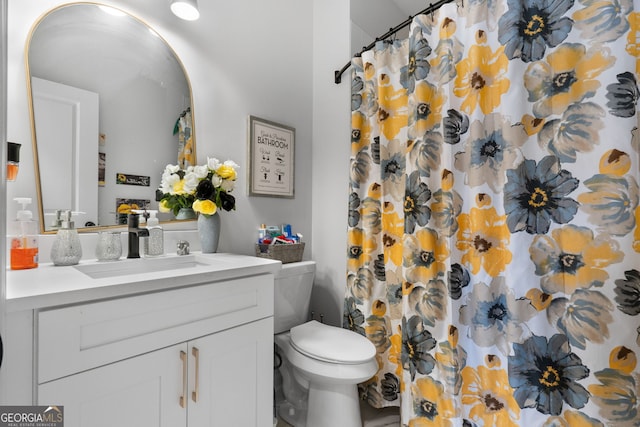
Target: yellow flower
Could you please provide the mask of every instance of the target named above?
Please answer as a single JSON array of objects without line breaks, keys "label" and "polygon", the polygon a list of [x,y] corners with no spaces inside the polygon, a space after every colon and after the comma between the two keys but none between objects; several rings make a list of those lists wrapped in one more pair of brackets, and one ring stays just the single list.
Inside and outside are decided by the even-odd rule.
[{"label": "yellow flower", "polygon": [[171,212],[171,208],[168,205],[168,200],[161,200],[159,203],[159,211],[163,213],[166,213]]},{"label": "yellow flower", "polygon": [[378,118],[380,126],[380,130],[387,140],[391,140],[395,138],[403,127],[406,127],[408,123],[408,112],[407,93],[405,88],[401,87],[396,90],[390,82],[381,79],[379,87],[379,107]]},{"label": "yellow flower", "polygon": [[412,118],[415,122],[412,131],[412,136],[416,138],[420,138],[429,130],[442,121],[442,109],[445,99],[443,91],[439,91],[436,87],[424,82],[418,82],[415,87],[413,105]]},{"label": "yellow flower", "polygon": [[216,171],[217,174],[224,179],[236,180],[237,174],[235,168],[230,165],[223,164],[219,166],[219,167]]},{"label": "yellow flower", "polygon": [[464,99],[460,109],[471,115],[478,104],[484,114],[489,114],[499,105],[501,96],[507,92],[510,86],[510,81],[505,75],[507,71],[509,61],[504,52],[504,47],[498,48],[494,54],[489,46],[474,45],[470,47],[468,57],[462,60],[456,65],[457,75],[455,80],[454,95]]},{"label": "yellow flower", "polygon": [[538,61],[529,65],[524,76],[524,84],[529,94],[529,99],[535,102],[533,110],[536,117],[546,117],[553,114],[562,114],[571,104],[582,101],[585,97],[592,97],[601,85],[599,75],[608,68],[612,66],[615,60],[609,49],[601,46],[593,47],[587,51],[585,45],[569,43],[561,45],[544,60]]},{"label": "yellow flower", "polygon": [[459,229],[457,233],[458,241],[456,245],[458,249],[464,252],[462,262],[466,265],[470,265],[473,274],[477,274],[482,266],[489,275],[494,277],[503,272],[512,259],[512,255],[508,248],[510,240],[510,233],[506,221],[506,215],[499,216],[494,207],[482,209],[472,208],[469,214],[464,213],[459,215],[458,219]]},{"label": "yellow flower", "polygon": [[204,200],[196,200],[192,205],[193,210],[196,212],[207,215],[212,215],[216,213],[217,209],[217,205],[211,200],[206,199]]},{"label": "yellow flower", "polygon": [[352,113],[351,120],[351,151],[352,155],[356,155],[360,151],[371,143],[370,139],[371,137],[371,126],[365,115],[358,111]]},{"label": "yellow flower", "polygon": [[519,419],[520,408],[513,396],[514,391],[509,384],[509,379],[506,371],[499,369],[490,369],[484,366],[478,366],[477,371],[471,367],[465,367],[462,371],[463,386],[462,391],[462,403],[469,406],[469,417],[474,421],[486,426],[517,426],[518,422],[514,421]]},{"label": "yellow flower", "polygon": [[394,211],[385,212],[382,215],[382,226],[383,234],[382,239],[384,247],[384,257],[385,261],[390,260],[395,266],[402,266],[402,252],[403,250],[402,239],[404,232],[404,218]]},{"label": "yellow flower", "polygon": [[375,241],[373,238],[366,236],[363,230],[358,228],[348,230],[348,270],[351,272],[357,272],[362,266],[371,261],[371,254],[377,246]]},{"label": "yellow flower", "polygon": [[429,377],[418,378],[411,386],[413,399],[413,406],[417,417],[410,420],[409,427],[427,427],[429,426],[448,427],[452,425],[450,419],[455,417],[456,413],[453,401],[447,398],[451,394],[445,393],[443,385]]},{"label": "yellow flower", "polygon": [[183,179],[180,180],[174,183],[173,188],[173,193],[178,195],[185,194],[186,194],[186,192],[184,188],[185,186],[185,180]]},{"label": "yellow flower", "polygon": [[627,35],[627,43],[626,50],[632,57],[636,58],[636,73],[640,73],[640,42],[639,44],[640,36],[640,12],[634,12],[628,15],[628,20],[630,27],[630,29]]}]

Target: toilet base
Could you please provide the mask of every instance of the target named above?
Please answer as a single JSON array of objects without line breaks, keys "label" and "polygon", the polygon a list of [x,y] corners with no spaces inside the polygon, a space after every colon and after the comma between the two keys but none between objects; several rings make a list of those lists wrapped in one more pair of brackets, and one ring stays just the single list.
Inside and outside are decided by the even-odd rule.
[{"label": "toilet base", "polygon": [[357,385],[353,384],[332,384],[328,387],[312,382],[309,389],[306,427],[360,427],[362,426]]}]

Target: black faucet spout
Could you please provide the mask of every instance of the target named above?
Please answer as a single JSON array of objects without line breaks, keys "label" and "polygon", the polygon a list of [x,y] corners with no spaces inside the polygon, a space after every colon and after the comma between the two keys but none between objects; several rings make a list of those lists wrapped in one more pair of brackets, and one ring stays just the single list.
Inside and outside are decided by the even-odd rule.
[{"label": "black faucet spout", "polygon": [[145,237],[149,236],[149,231],[145,228],[139,228],[139,214],[135,213],[131,213],[128,217],[128,251],[127,258],[140,258],[140,237]]}]

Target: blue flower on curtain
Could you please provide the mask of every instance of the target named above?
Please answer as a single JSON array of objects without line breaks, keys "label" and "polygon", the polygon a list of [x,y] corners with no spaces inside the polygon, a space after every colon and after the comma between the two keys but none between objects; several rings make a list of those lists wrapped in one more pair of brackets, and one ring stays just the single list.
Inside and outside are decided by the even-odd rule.
[{"label": "blue flower on curtain", "polygon": [[615,41],[624,35],[629,29],[629,24],[626,17],[633,9],[633,0],[615,0],[606,2],[590,0],[581,0],[580,3],[586,7],[577,11],[573,15],[575,22],[575,27],[581,31],[581,38],[586,39],[593,43],[605,43]]},{"label": "blue flower on curtain", "polygon": [[410,174],[406,179],[406,193],[404,201],[405,232],[410,234],[414,232],[416,224],[422,227],[426,226],[431,216],[431,211],[427,203],[431,197],[431,192],[426,184],[421,181],[419,172],[415,171]]},{"label": "blue flower on curtain", "polygon": [[613,83],[607,86],[607,92],[606,96],[608,100],[607,105],[610,109],[610,113],[619,117],[633,117],[636,113],[636,105],[640,96],[640,91],[634,74],[630,72],[625,72],[617,75],[618,83]]},{"label": "blue flower on curtain", "polygon": [[515,389],[514,396],[521,408],[535,408],[543,414],[558,415],[562,412],[565,401],[570,407],[578,409],[584,407],[589,399],[589,392],[577,381],[587,378],[590,371],[576,354],[572,352],[566,335],[556,334],[548,338],[534,335],[522,343],[513,343],[514,355],[508,357],[509,384]]},{"label": "blue flower on curtain", "polygon": [[543,57],[547,47],[555,47],[566,39],[572,28],[573,21],[564,14],[574,5],[574,0],[507,0],[508,11],[499,19],[498,39],[501,44],[506,46],[505,52],[509,59],[519,58],[525,63],[539,60]]},{"label": "blue flower on curtain", "polygon": [[459,152],[455,155],[455,165],[457,169],[466,173],[466,184],[475,187],[486,184],[496,193],[501,192],[505,182],[505,170],[514,168],[521,157],[520,148],[526,141],[528,137],[522,125],[514,125],[505,117],[495,112],[484,117],[483,121],[476,120],[472,123],[467,141],[464,146],[465,151]]},{"label": "blue flower on curtain", "polygon": [[343,327],[351,330],[365,337],[365,331],[363,326],[365,318],[361,310],[357,307],[355,299],[352,297],[345,299],[344,304],[343,323]]},{"label": "blue flower on curtain", "polygon": [[632,316],[636,316],[640,314],[640,272],[635,269],[624,271],[625,279],[617,279],[615,282],[616,286],[614,290],[616,295],[615,300],[618,305],[618,309],[624,313]]},{"label": "blue flower on curtain", "polygon": [[507,222],[510,232],[515,233],[523,230],[530,234],[544,234],[548,232],[552,221],[559,224],[565,224],[572,220],[578,209],[578,203],[567,196],[577,188],[579,181],[571,175],[569,171],[562,169],[559,160],[554,156],[547,156],[537,163],[533,160],[526,159],[515,169],[507,170],[507,182],[504,188],[504,206],[507,217]]},{"label": "blue flower on curtain", "polygon": [[512,291],[508,288],[504,277],[495,277],[489,286],[481,282],[475,284],[464,305],[460,309],[460,320],[462,324],[469,326],[468,334],[475,343],[482,347],[496,346],[505,355],[510,354],[510,343],[517,342],[522,342],[526,335],[525,323],[538,313],[527,299],[516,299]]},{"label": "blue flower on curtain", "polygon": [[416,80],[422,80],[426,78],[430,69],[428,58],[432,50],[427,40],[422,35],[422,31],[417,28],[411,33],[409,40],[409,45],[408,64],[402,67],[400,71],[400,81],[404,88],[411,92],[413,92],[415,86]]},{"label": "blue flower on curtain", "polygon": [[404,316],[402,320],[402,352],[401,357],[403,369],[410,371],[412,381],[415,378],[417,372],[424,375],[431,373],[435,365],[435,359],[429,352],[436,347],[436,341],[425,327],[420,316],[412,316],[408,320]]},{"label": "blue flower on curtain", "polygon": [[447,280],[449,295],[453,300],[458,300],[462,295],[462,289],[469,285],[470,281],[470,275],[467,269],[457,263],[456,263],[451,266],[451,269],[448,273]]},{"label": "blue flower on curtain", "polygon": [[459,143],[462,135],[468,131],[469,125],[469,117],[453,109],[447,110],[447,117],[443,119],[443,128],[444,142],[453,145]]}]

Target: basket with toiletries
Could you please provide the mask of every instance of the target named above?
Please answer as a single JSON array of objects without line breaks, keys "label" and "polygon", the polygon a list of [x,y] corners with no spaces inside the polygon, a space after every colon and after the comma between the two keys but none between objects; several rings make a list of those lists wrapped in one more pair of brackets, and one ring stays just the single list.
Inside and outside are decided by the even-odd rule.
[{"label": "basket with toiletries", "polygon": [[283,263],[301,262],[303,256],[305,244],[302,240],[302,235],[298,233],[294,235],[289,224],[285,224],[281,226],[267,226],[263,223],[259,228],[259,235],[257,243],[255,245],[255,252],[257,257],[279,260]]}]

